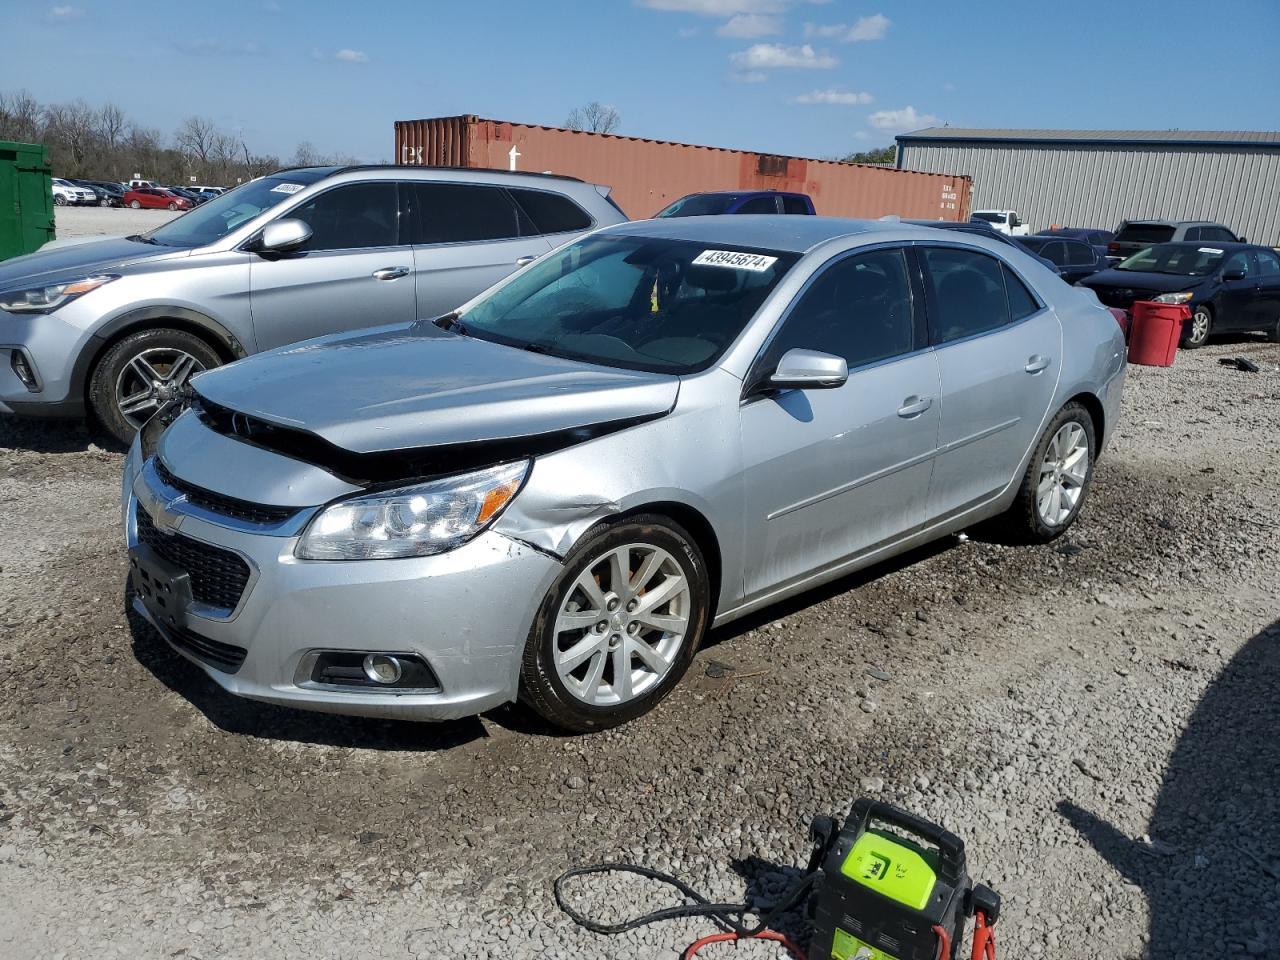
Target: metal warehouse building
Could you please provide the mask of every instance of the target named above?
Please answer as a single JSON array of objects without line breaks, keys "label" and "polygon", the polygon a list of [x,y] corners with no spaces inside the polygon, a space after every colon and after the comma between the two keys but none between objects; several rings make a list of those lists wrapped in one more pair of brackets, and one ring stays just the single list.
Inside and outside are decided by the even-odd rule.
[{"label": "metal warehouse building", "polygon": [[1112,229],[1122,220],[1161,218],[1214,220],[1255,242],[1280,245],[1280,132],[1007,130],[940,127],[897,136],[897,165],[899,169],[969,175],[973,183],[972,209],[1014,209],[1035,230],[1057,225]]}]

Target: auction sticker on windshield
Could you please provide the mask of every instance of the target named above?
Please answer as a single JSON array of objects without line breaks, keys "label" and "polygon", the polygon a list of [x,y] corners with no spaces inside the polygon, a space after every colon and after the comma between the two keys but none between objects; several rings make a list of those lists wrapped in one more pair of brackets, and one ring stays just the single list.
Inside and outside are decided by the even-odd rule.
[{"label": "auction sticker on windshield", "polygon": [[1202,247],[1198,248],[1198,252],[1202,253],[1213,254],[1222,254],[1224,251],[1218,248],[1212,248]]},{"label": "auction sticker on windshield", "polygon": [[776,257],[767,256],[750,253],[721,250],[704,250],[691,263],[695,265],[718,266],[746,270],[753,272],[763,272],[767,270],[777,261]]},{"label": "auction sticker on windshield", "polygon": [[281,183],[272,188],[271,192],[279,192],[287,194],[292,194],[305,189],[305,185],[293,183]]}]

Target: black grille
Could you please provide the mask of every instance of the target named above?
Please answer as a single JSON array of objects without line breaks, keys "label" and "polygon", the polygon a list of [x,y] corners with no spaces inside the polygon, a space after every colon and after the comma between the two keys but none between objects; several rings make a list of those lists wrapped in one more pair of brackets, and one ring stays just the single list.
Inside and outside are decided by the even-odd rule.
[{"label": "black grille", "polygon": [[286,520],[297,512],[297,508],[265,505],[250,502],[216,493],[192,484],[173,475],[157,456],[154,461],[154,467],[161,481],[184,494],[189,503],[218,514],[257,524],[277,524]]},{"label": "black grille", "polygon": [[1099,287],[1095,289],[1100,301],[1106,306],[1130,310],[1134,302],[1140,300],[1148,300],[1155,296],[1154,292],[1124,288]]},{"label": "black grille", "polygon": [[153,550],[164,559],[188,574],[193,598],[197,601],[220,609],[231,610],[237,606],[249,579],[250,569],[243,559],[230,551],[195,540],[178,533],[170,535],[161,532],[154,525],[148,513],[139,504],[136,514],[138,540]]},{"label": "black grille", "polygon": [[233,674],[239,669],[247,655],[247,649],[213,640],[185,629],[176,629],[169,626],[162,629],[171,643],[201,661],[223,672]]}]

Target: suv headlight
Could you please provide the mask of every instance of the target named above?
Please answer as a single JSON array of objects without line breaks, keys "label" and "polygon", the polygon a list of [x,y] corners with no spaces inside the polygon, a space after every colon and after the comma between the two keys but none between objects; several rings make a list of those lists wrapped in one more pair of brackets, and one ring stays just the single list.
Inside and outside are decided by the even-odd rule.
[{"label": "suv headlight", "polygon": [[356,497],[331,504],[312,519],[296,547],[295,556],[305,560],[329,560],[389,559],[432,555],[452,550],[477,536],[494,521],[520,490],[531,464],[526,460],[402,488]]},{"label": "suv headlight", "polygon": [[1191,291],[1165,293],[1155,297],[1152,302],[1168,304],[1184,304],[1190,301],[1195,294]]},{"label": "suv headlight", "polygon": [[73,300],[118,278],[118,275],[98,275],[60,284],[30,288],[0,293],[0,310],[16,313],[51,313]]}]

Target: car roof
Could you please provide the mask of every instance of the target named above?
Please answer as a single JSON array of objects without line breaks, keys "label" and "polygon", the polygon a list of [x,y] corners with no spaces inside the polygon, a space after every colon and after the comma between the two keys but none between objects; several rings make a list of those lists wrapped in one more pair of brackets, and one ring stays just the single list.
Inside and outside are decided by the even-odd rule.
[{"label": "car roof", "polygon": [[1262,245],[1236,241],[1225,241],[1207,240],[1191,241],[1183,240],[1181,241],[1170,241],[1153,245],[1154,246],[1170,246],[1190,248],[1197,248],[1210,243],[1214,249],[1233,250],[1258,248]]},{"label": "car roof", "polygon": [[929,239],[928,228],[898,220],[882,221],[813,216],[747,215],[738,214],[692,217],[674,217],[628,222],[605,228],[604,232],[633,236],[686,240],[720,246],[729,245],[797,253],[803,253],[831,240],[881,233],[894,234],[896,239]]},{"label": "car roof", "polygon": [[1224,224],[1219,223],[1215,221],[1198,220],[1145,219],[1147,220],[1130,220],[1124,221],[1125,226],[1134,225],[1181,226],[1188,226],[1203,225],[1218,226],[1226,228]]}]

